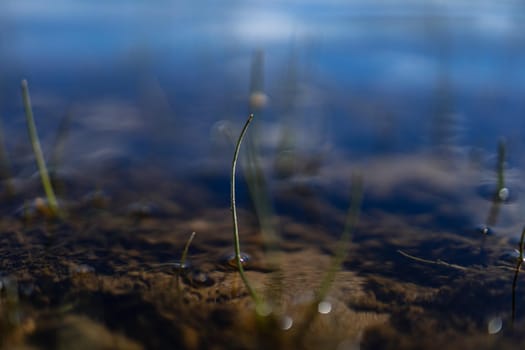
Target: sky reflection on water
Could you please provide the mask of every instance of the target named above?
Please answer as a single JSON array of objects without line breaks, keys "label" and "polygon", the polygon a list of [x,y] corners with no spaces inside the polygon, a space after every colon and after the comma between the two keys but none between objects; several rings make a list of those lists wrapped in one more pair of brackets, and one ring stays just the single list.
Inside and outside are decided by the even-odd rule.
[{"label": "sky reflection on water", "polygon": [[45,146],[50,147],[61,119],[69,112],[73,115],[67,158],[76,165],[100,157],[159,158],[174,167],[220,163],[229,158],[229,145],[214,136],[214,126],[227,119],[237,131],[248,112],[254,57],[262,56],[260,86],[268,100],[257,121],[260,146],[268,154],[289,141],[304,159],[366,159],[372,156],[409,154],[445,149],[463,162],[479,160],[488,172],[492,171],[492,163],[485,160],[495,153],[498,140],[506,138],[509,150],[508,164],[513,167],[520,163],[524,143],[521,135],[525,70],[521,63],[524,53],[523,7],[517,1],[479,2],[474,10],[467,1],[397,1],[283,1],[203,1],[193,4],[180,1],[163,1],[152,4],[136,1],[112,1],[97,4],[87,1],[13,1],[0,4],[0,62],[5,69],[0,73],[0,112],[11,137],[7,139],[8,149],[20,149],[25,137],[18,85],[22,77],[29,80],[40,132]]}]

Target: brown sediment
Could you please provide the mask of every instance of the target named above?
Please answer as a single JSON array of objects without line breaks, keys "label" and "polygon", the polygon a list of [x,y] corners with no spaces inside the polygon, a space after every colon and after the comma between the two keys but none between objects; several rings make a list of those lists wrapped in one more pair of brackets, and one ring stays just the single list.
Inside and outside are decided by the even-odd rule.
[{"label": "brown sediment", "polygon": [[[243,249],[251,258],[246,265],[246,273],[256,290],[270,305],[267,316],[258,315],[237,272],[224,266],[223,256],[232,253],[231,224],[226,200],[215,202],[199,186],[159,181],[160,193],[149,193],[144,202],[152,202],[158,210],[138,218],[129,216],[125,208],[137,195],[121,186],[106,207],[90,211],[79,205],[68,211],[71,216],[66,224],[37,219],[27,224],[14,217],[5,217],[0,223],[0,276],[3,284],[17,282],[10,293],[3,286],[0,301],[0,333],[3,348],[53,348],[58,338],[65,349],[71,341],[98,347],[113,341],[123,348],[161,349],[165,348],[194,349],[210,348],[223,349],[294,348],[297,329],[312,306],[313,297],[333,259],[344,217],[329,201],[320,200],[318,208],[324,221],[311,224],[285,212],[276,218],[276,226],[282,238],[276,248],[267,253],[255,216],[250,209],[239,208]],[[331,307],[330,313],[318,315],[307,328],[299,347],[311,349],[351,348],[357,344],[364,349],[485,349],[492,348],[513,349],[525,339],[520,332],[511,333],[509,326],[513,270],[499,263],[498,257],[514,245],[504,236],[488,236],[484,247],[479,238],[444,228],[428,228],[434,214],[425,212],[404,215],[377,208],[363,213],[343,263],[326,298]],[[180,274],[180,296],[175,285],[179,269],[174,269],[191,231],[198,232],[186,255],[191,267]],[[518,292],[516,330],[525,326],[520,315],[525,304],[525,297]],[[487,324],[494,317],[501,317],[502,331],[488,335]],[[436,207],[440,216],[460,211],[451,203],[451,208]],[[100,339],[93,340],[92,333],[101,333]],[[421,197],[416,193],[413,198],[416,203]],[[417,259],[399,254],[400,250]],[[294,196],[288,203],[301,200]],[[431,264],[434,260],[448,264]]]}]

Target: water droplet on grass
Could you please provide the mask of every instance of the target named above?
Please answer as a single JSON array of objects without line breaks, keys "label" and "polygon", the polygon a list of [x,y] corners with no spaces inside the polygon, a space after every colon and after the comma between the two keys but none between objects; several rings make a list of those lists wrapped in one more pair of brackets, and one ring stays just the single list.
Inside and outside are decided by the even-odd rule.
[{"label": "water droplet on grass", "polygon": [[502,328],[502,324],[503,324],[501,317],[495,317],[491,319],[490,319],[488,323],[487,329],[489,334],[496,334],[500,332]]},{"label": "water droplet on grass", "polygon": [[475,232],[480,234],[490,236],[494,234],[494,232],[492,228],[487,225],[483,225],[485,224],[481,225],[480,225],[475,228]]},{"label": "water droplet on grass", "polygon": [[173,268],[176,271],[181,270],[185,271],[190,269],[192,266],[191,262],[187,261],[183,262],[177,261],[175,262],[169,263]]},{"label": "water droplet on grass", "polygon": [[293,325],[293,319],[289,316],[284,316],[280,321],[280,328],[283,330],[290,330]]},{"label": "water droplet on grass", "polygon": [[[236,257],[234,253],[226,255],[225,255],[220,259],[221,265],[230,269],[232,269],[236,270],[237,268],[237,262]],[[245,269],[247,265],[251,258],[250,255],[241,252],[240,257],[240,262]]]},{"label": "water droplet on grass", "polygon": [[477,186],[477,193],[483,198],[492,202],[497,201],[504,204],[513,203],[518,199],[516,187],[519,187],[516,185],[513,186],[513,192],[508,187],[504,187],[499,190],[496,185],[487,183]]},{"label": "water droplet on grass", "polygon": [[326,314],[330,313],[332,309],[332,305],[330,302],[326,301],[321,301],[318,305],[318,312],[322,314]]},{"label": "water droplet on grass", "polygon": [[507,201],[509,199],[510,195],[509,189],[505,187],[502,187],[498,192],[498,198],[502,201]]},{"label": "water droplet on grass", "polygon": [[256,306],[256,311],[259,316],[265,317],[269,316],[272,312],[272,306],[269,304],[265,302],[262,303]]}]

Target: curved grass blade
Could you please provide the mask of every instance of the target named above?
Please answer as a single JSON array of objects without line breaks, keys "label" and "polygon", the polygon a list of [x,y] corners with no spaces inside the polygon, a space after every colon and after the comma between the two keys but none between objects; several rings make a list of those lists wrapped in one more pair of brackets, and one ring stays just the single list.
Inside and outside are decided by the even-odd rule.
[{"label": "curved grass blade", "polygon": [[241,132],[237,141],[233,157],[231,172],[231,187],[230,191],[231,199],[231,207],[233,226],[235,258],[238,270],[242,280],[252,299],[254,300],[256,307],[261,304],[258,296],[249,282],[245,274],[241,259],[241,254],[237,215],[235,193],[235,180],[236,166],[241,144],[249,125],[252,121],[254,117],[252,113],[248,118]]}]

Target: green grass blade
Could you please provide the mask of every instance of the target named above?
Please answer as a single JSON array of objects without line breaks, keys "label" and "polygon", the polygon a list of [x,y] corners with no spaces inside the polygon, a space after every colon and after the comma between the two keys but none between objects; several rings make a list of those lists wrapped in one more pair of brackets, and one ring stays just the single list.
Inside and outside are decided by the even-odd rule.
[{"label": "green grass blade", "polygon": [[183,275],[183,271],[186,267],[187,253],[188,255],[189,248],[196,234],[196,232],[192,232],[185,245],[183,249],[179,266],[177,273],[176,285],[176,289],[178,294],[179,303],[181,300],[182,294],[179,280],[182,276]]},{"label": "green grass blade", "polygon": [[343,263],[347,256],[348,246],[351,240],[352,231],[357,224],[362,200],[363,184],[362,176],[357,175],[352,176],[352,185],[351,204],[346,219],[344,228],[337,246],[336,252],[330,268],[325,275],[322,281],[319,289],[317,293],[317,298],[320,302],[325,298],[332,284],[336,274],[341,268]]},{"label": "green grass blade", "polygon": [[351,203],[347,215],[343,232],[337,244],[335,255],[329,268],[323,277],[321,281],[313,302],[307,310],[302,322],[296,334],[295,339],[297,347],[303,347],[303,339],[309,327],[318,315],[318,303],[324,301],[334,281],[336,274],[341,268],[343,263],[347,256],[348,246],[351,240],[353,231],[357,224],[362,200],[363,190],[363,181],[361,176],[355,175],[352,178],[352,190],[350,199]]},{"label": "green grass blade", "polygon": [[42,183],[50,209],[55,216],[61,216],[57,201],[53,189],[46,166],[42,150],[40,144],[33,115],[29,91],[27,80],[23,79],[21,85],[22,95],[26,118],[28,132],[37,164]]},{"label": "green grass blade", "polygon": [[232,162],[231,175],[231,207],[233,226],[235,257],[240,276],[244,284],[250,295],[256,304],[256,306],[260,305],[260,300],[248,280],[245,274],[241,259],[241,254],[237,215],[235,193],[235,180],[236,166],[241,144],[249,125],[252,121],[254,117],[251,113],[245,124],[237,141]]}]

